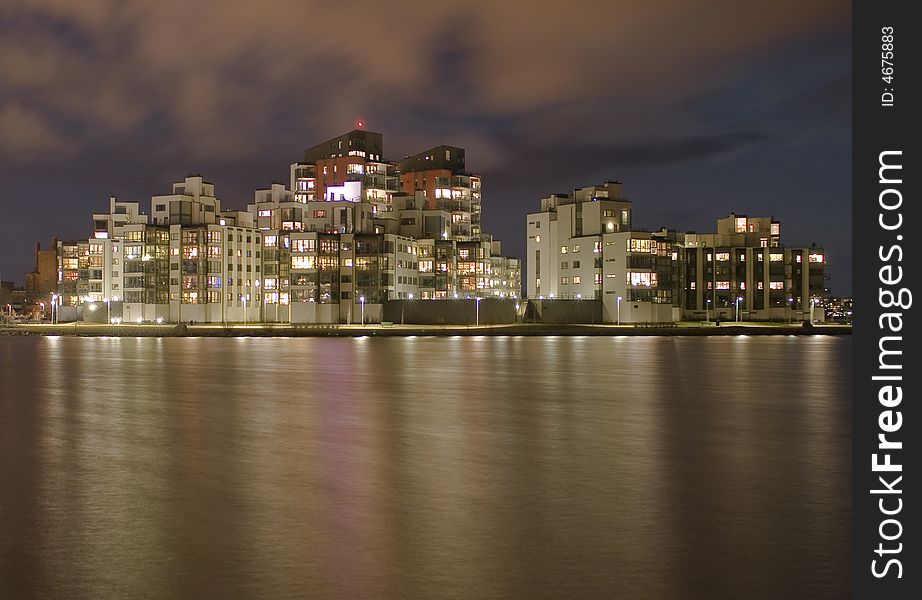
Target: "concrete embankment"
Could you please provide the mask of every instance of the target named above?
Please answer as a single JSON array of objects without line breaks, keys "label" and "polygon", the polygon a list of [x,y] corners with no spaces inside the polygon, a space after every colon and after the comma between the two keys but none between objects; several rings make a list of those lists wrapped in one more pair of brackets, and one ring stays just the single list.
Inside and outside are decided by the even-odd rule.
[{"label": "concrete embankment", "polygon": [[50,336],[136,337],[369,337],[444,336],[703,336],[755,335],[851,335],[851,327],[846,325],[817,325],[757,323],[731,324],[716,326],[712,324],[692,323],[663,326],[624,325],[526,324],[470,326],[460,325],[294,325],[233,325],[229,326],[211,325],[104,325],[80,323],[76,324],[39,324],[0,326],[0,335],[17,336],[45,335]]}]

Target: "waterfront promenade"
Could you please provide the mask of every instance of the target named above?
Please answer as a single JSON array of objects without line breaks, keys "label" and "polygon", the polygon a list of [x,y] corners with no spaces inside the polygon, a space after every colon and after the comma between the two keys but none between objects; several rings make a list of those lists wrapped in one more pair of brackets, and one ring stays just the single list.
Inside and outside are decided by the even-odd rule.
[{"label": "waterfront promenade", "polygon": [[161,324],[125,324],[113,325],[85,323],[0,325],[0,335],[48,335],[114,337],[342,337],[473,336],[685,336],[768,335],[851,335],[851,325],[822,325],[806,326],[802,323],[725,322],[718,326],[712,322],[678,322],[674,324],[540,324],[464,325],[338,324],[230,324]]}]

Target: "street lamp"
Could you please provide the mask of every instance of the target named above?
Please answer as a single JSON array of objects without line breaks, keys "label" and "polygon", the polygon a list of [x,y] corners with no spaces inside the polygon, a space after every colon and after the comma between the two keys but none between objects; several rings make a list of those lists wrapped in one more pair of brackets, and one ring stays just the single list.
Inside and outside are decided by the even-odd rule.
[{"label": "street lamp", "polygon": [[107,297],[103,297],[103,301],[107,306],[107,323],[111,324],[112,323],[110,299]]},{"label": "street lamp", "polygon": [[408,300],[407,301],[403,303],[401,313],[401,325],[404,325],[404,316],[405,310],[407,303],[413,299],[413,294],[409,292],[408,296]]},{"label": "street lamp", "polygon": [[247,323],[247,314],[246,310],[247,300],[246,295],[241,295],[241,299],[243,304],[243,313],[244,325],[248,324]]},{"label": "street lamp", "polygon": [[623,299],[622,296],[618,296],[617,299],[617,324],[620,325],[620,309],[621,303]]},{"label": "street lamp", "polygon": [[479,326],[479,304],[481,300],[481,297],[477,296],[475,300],[476,323],[477,326]]},{"label": "street lamp", "polygon": [[739,304],[741,300],[742,302],[742,297],[738,296],[736,299],[736,321],[739,322]]},{"label": "street lamp", "polygon": [[360,296],[361,316],[361,325],[364,326],[364,312],[365,300],[366,302],[365,296]]},{"label": "street lamp", "polygon": [[707,299],[706,302],[706,320],[709,324],[710,321],[709,316],[709,308],[711,303],[711,299]]},{"label": "street lamp", "polygon": [[788,321],[790,325],[792,319],[792,315],[791,315],[793,308],[792,310],[793,297],[789,297],[788,300],[788,307],[787,305],[788,311]]}]

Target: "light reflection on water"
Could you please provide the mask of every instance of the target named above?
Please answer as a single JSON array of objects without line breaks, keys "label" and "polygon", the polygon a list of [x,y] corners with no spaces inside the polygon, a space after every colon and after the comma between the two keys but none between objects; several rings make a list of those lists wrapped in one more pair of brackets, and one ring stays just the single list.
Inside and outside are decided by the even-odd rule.
[{"label": "light reflection on water", "polygon": [[533,598],[842,598],[850,593],[850,339],[825,337],[629,338],[380,338],[268,339],[0,338],[0,596],[108,597]]}]

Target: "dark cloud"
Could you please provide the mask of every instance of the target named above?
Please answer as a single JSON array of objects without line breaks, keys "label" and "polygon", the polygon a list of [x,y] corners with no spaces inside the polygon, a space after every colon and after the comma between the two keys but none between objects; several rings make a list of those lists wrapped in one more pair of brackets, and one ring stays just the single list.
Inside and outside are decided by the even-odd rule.
[{"label": "dark cloud", "polygon": [[[467,147],[469,167],[487,174],[486,222],[514,253],[523,250],[522,221],[541,195],[591,183],[599,176],[623,179],[629,191],[646,189],[639,177],[666,180],[680,172],[691,183],[724,160],[757,177],[763,164],[740,162],[763,146],[785,153],[811,152],[849,124],[849,6],[838,1],[741,3],[722,0],[665,3],[593,0],[571,3],[469,1],[419,2],[264,0],[257,3],[150,0],[14,0],[0,6],[0,204],[3,210],[0,267],[6,275],[29,269],[31,242],[23,232],[39,216],[18,208],[23,189],[46,205],[42,236],[82,234],[86,227],[71,218],[101,208],[110,192],[143,200],[190,172],[205,172],[228,204],[241,206],[252,198],[252,189],[273,180],[287,180],[287,167],[306,146],[346,130],[360,116],[386,135],[386,151],[393,159],[443,142]],[[672,214],[680,228],[687,200],[657,198],[664,219]],[[827,164],[821,177],[848,178],[847,164]],[[820,194],[810,201],[829,204],[838,200]],[[805,199],[777,198],[779,206]]]}]

